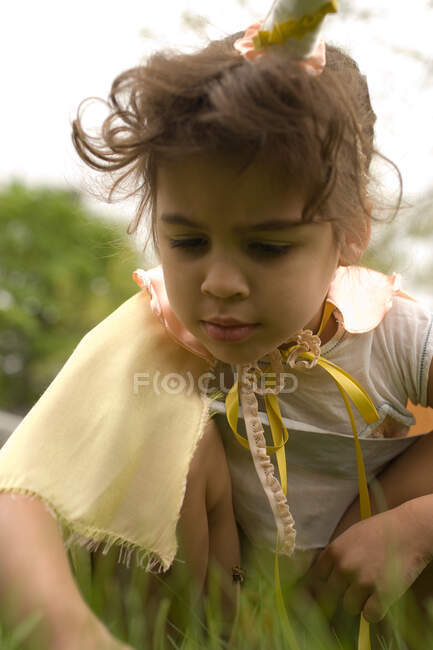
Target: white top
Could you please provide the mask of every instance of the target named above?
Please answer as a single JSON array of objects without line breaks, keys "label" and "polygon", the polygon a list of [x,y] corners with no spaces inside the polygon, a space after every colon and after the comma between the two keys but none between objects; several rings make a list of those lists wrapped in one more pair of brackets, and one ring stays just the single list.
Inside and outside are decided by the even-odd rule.
[{"label": "white top", "polygon": [[[422,304],[394,295],[392,307],[376,328],[361,334],[350,333],[345,330],[341,313],[335,308],[334,315],[339,325],[335,336],[321,348],[321,355],[350,373],[368,393],[379,413],[379,421],[367,426],[355,406],[353,412],[369,479],[378,474],[390,460],[399,455],[416,440],[417,436],[405,437],[416,420],[406,407],[409,398],[415,405],[427,406],[428,373],[433,354],[433,316]],[[337,386],[326,371],[318,366],[311,369],[290,370],[287,386],[290,392],[279,395],[280,408],[289,437],[286,447],[288,491],[287,496],[297,532],[296,547],[299,551],[322,548],[327,544],[344,512],[358,494],[356,463],[352,429],[345,405]],[[223,439],[233,484],[233,499],[236,518],[244,533],[253,545],[275,551],[275,526],[272,512],[254,468],[250,453],[236,441],[224,414],[224,402],[219,400],[212,405],[219,413],[215,417]],[[233,372],[231,366],[220,364],[217,368],[216,384],[225,391],[233,385]],[[268,444],[273,444],[262,398],[257,398]],[[240,408],[238,424],[239,433],[246,435]]]}]

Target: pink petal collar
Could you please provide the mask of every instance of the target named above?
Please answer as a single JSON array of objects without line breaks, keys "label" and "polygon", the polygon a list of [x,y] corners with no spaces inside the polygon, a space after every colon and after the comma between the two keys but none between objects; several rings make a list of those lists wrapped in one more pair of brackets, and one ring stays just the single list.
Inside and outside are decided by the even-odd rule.
[{"label": "pink petal collar", "polygon": [[154,314],[161,322],[172,337],[183,346],[195,354],[213,363],[215,360],[208,350],[201,344],[191,332],[185,328],[174,313],[169,302],[165,287],[162,266],[160,265],[147,271],[140,269],[135,270],[132,275],[134,280],[142,289],[146,289],[151,299],[151,308]]},{"label": "pink petal collar", "polygon": [[[339,266],[336,271],[328,292],[327,300],[336,306],[342,314],[344,323],[344,329],[350,333],[364,333],[376,328],[391,308],[394,295],[398,295],[413,300],[415,300],[400,290],[401,280],[400,274],[394,273],[390,276],[384,274],[365,267],[355,266]],[[178,319],[171,308],[165,288],[162,266],[160,265],[147,271],[138,268],[133,274],[134,281],[150,295],[152,311],[165,327],[168,333],[181,345],[195,354],[213,363],[215,359],[210,353],[196,338],[193,334],[186,329]]]},{"label": "pink petal collar", "polygon": [[415,300],[400,290],[402,278],[400,274],[394,272],[390,277],[384,274],[365,267],[357,266],[339,266],[336,271],[328,292],[327,300],[336,306],[343,316],[345,330],[351,333],[364,333],[375,329],[381,322],[392,306],[393,298],[396,294],[411,300]]}]

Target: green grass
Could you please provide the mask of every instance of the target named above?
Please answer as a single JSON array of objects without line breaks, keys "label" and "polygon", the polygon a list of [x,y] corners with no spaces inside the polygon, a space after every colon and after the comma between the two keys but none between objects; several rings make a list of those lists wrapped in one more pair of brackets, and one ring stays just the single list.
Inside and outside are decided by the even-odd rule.
[{"label": "green grass", "polygon": [[0,620],[0,646],[1,650],[20,650],[24,641],[28,638],[34,628],[38,625],[41,615],[37,613],[34,613],[18,626],[14,631],[8,632],[2,625]]},{"label": "green grass", "polygon": [[[288,632],[280,618],[276,604],[272,573],[265,575],[259,572],[248,577],[240,592],[238,619],[234,626],[225,622],[222,613],[222,588],[220,578],[216,574],[210,582],[207,600],[198,597],[191,590],[181,565],[168,581],[159,577],[149,579],[149,575],[142,569],[127,570],[117,565],[115,552],[99,560],[92,573],[88,556],[80,550],[72,562],[81,592],[92,609],[105,623],[114,636],[127,642],[137,650],[356,650],[358,618],[340,612],[331,626],[321,610],[306,591],[293,585],[283,587],[292,636]],[[421,613],[409,595],[396,603],[381,625],[371,625],[372,639],[372,650],[425,650],[433,647],[433,600],[429,612]],[[11,633],[0,627],[0,650],[21,650],[22,643],[39,620],[36,613]],[[152,595],[152,584],[159,583],[158,593]],[[231,632],[234,636],[229,644]],[[230,585],[230,591],[237,590]]]}]

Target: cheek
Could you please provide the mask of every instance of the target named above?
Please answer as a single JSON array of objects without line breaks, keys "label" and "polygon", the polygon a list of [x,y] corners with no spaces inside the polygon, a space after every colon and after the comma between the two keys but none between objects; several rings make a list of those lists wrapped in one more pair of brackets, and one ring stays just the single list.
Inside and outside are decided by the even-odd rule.
[{"label": "cheek", "polygon": [[192,283],[184,269],[180,270],[176,262],[171,261],[163,265],[164,279],[167,296],[171,307],[178,318],[182,321],[190,314],[197,301],[193,299],[191,287]]}]

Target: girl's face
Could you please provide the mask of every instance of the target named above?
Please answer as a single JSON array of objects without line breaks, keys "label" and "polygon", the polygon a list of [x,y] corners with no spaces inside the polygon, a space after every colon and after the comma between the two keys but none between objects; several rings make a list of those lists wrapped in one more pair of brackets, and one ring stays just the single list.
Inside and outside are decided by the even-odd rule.
[{"label": "girl's face", "polygon": [[255,162],[241,174],[230,157],[207,157],[197,155],[159,167],[157,177],[156,212],[156,229],[167,294],[173,311],[188,330],[219,360],[232,364],[249,362],[261,358],[289,339],[298,329],[308,328],[317,332],[329,286],[339,262],[339,248],[330,222],[302,224],[301,218],[304,204],[301,188],[285,187],[273,177],[261,162]]}]

